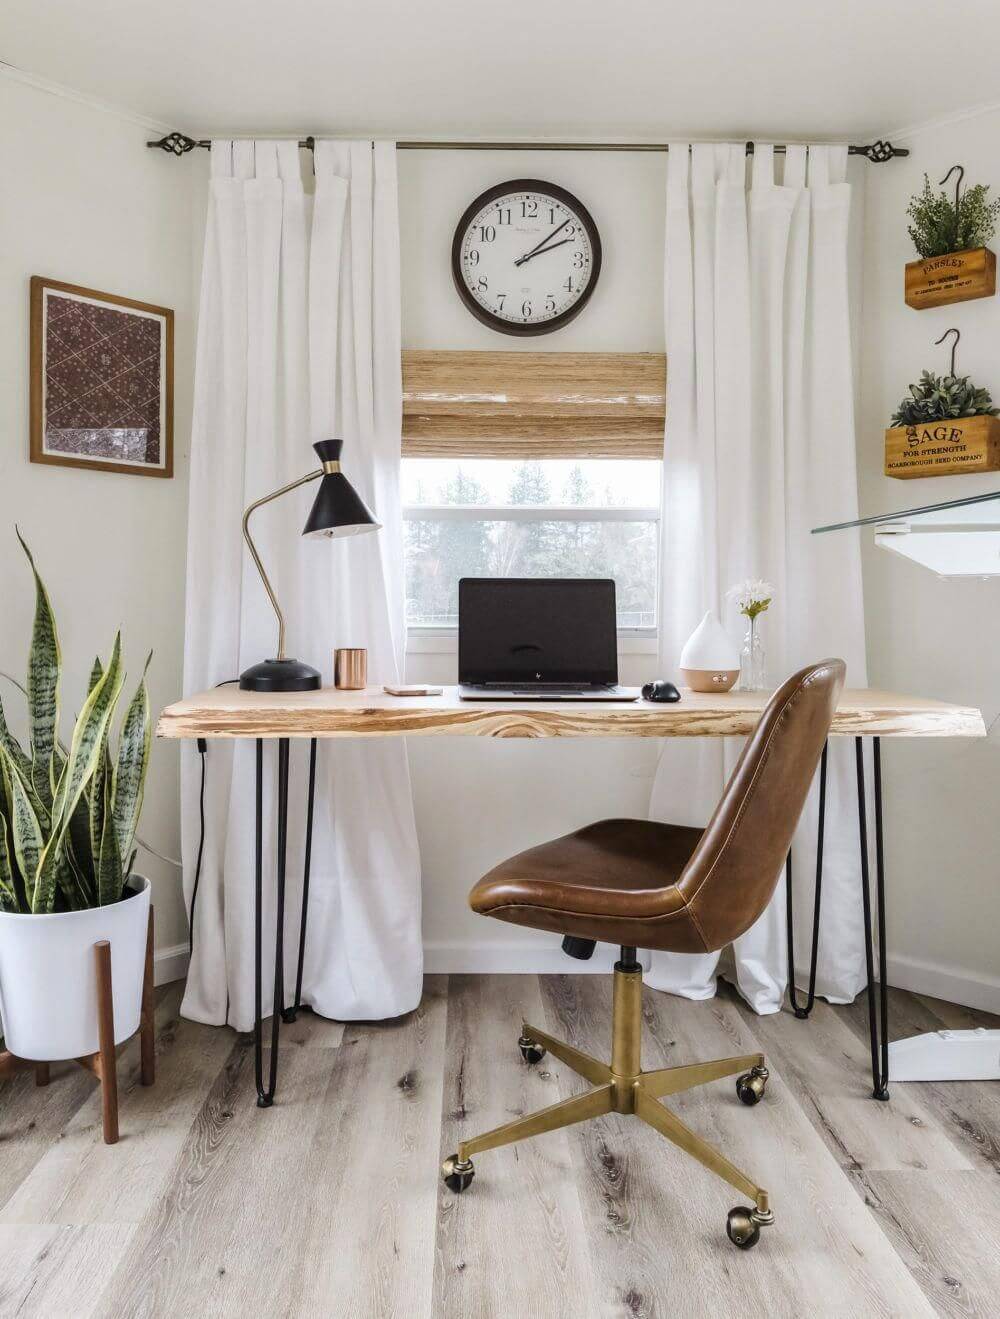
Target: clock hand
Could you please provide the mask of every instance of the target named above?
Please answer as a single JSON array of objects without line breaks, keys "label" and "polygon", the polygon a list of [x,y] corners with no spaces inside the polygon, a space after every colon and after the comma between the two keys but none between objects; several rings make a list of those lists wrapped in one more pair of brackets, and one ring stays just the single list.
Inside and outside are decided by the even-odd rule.
[{"label": "clock hand", "polygon": [[548,235],[541,240],[535,247],[514,262],[515,265],[519,265],[545,245],[570,223],[570,216],[565,220]]},{"label": "clock hand", "polygon": [[539,255],[541,255],[551,251],[558,247],[574,241],[573,239],[568,238],[547,246],[536,249],[518,259],[514,262],[515,266],[519,266]]}]

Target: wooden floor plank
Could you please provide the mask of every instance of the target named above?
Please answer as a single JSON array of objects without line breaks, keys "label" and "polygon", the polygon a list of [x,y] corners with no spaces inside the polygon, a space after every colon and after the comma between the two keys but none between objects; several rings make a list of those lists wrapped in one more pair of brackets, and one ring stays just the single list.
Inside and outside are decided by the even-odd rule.
[{"label": "wooden floor plank", "polygon": [[[439,1184],[434,1299],[429,1313],[441,1319],[506,1319],[510,1316],[583,1319],[594,1312],[589,1246],[565,1133],[555,1132],[512,1146],[476,1155],[473,1186],[458,1196]],[[454,1152],[460,1141],[558,1101],[563,1095],[547,1059],[535,1066],[525,1064],[516,1045],[522,1019],[544,1028],[545,1018],[537,978],[529,975],[452,977],[449,999],[441,1157]],[[571,1089],[588,1089],[586,1082],[574,1077]]]},{"label": "wooden floor plank", "polygon": [[987,1029],[1000,1029],[1000,1016],[983,1010],[952,1003],[926,995],[908,994],[906,996],[935,1014],[944,1026],[950,1029],[973,1029],[980,1027]]},{"label": "wooden floor plank", "polygon": [[[590,1235],[604,1280],[609,1313],[653,1315],[743,1313],[918,1316],[933,1313],[873,1216],[858,1199],[775,1066],[764,1103],[748,1109],[737,1100],[733,1082],[727,1079],[672,1098],[668,1105],[688,1125],[771,1192],[777,1222],[748,1255],[734,1252],[725,1238],[725,1215],[742,1197],[633,1118],[610,1140],[592,1123],[571,1133],[590,1172]],[[761,1047],[734,1005],[724,998],[695,1003],[647,990],[644,999],[647,1047],[643,1065],[654,1067],[753,1052]],[[550,982],[550,998],[563,1023],[604,1023],[594,1039],[589,1031],[572,1042],[593,1052],[608,1032],[611,989],[602,976]],[[626,1290],[638,1244],[659,1242],[655,1257],[647,1246],[646,1277]],[[608,1189],[618,1194],[620,1230],[609,1232]],[[564,1006],[569,995],[579,1000],[568,1012]]]},{"label": "wooden floor plank", "polygon": [[[92,1098],[96,1084],[93,1076],[71,1061],[51,1063],[49,1086],[36,1087],[33,1072],[26,1069],[0,1085],[0,1207],[6,1204],[40,1161],[45,1158],[79,1109]],[[183,986],[176,984],[158,989],[156,998],[157,1048],[165,1046],[162,1034],[171,1018],[176,1023],[176,1009]],[[125,1052],[124,1066],[138,1058],[136,1048]]]},{"label": "wooden floor plank", "polygon": [[139,1045],[137,1037],[118,1056],[121,1139],[111,1147],[103,1143],[100,1087],[88,1077],[88,1095],[0,1211],[0,1223],[57,1223],[76,1225],[95,1223],[138,1223],[152,1204],[210,1088],[235,1044],[232,1031],[186,1022],[181,1029],[179,1014],[181,987],[175,984],[157,1006],[157,1075],[154,1087],[142,1087],[139,1076]]},{"label": "wooden floor plank", "polygon": [[378,1023],[351,1023],[346,1027],[336,1069],[324,1098],[322,1118],[313,1131],[307,1155],[308,1176],[301,1185],[296,1212],[300,1220],[297,1247],[299,1267],[286,1295],[289,1315],[383,1316],[387,1319],[429,1314],[433,1272],[433,1229],[447,1006],[447,979],[428,976],[420,1008],[402,1018]]},{"label": "wooden floor plank", "polygon": [[95,1079],[74,1063],[58,1063],[51,1066],[51,1080],[47,1087],[36,1087],[33,1074],[24,1070],[10,1080],[0,1083],[0,1206],[5,1205],[35,1168],[49,1153],[76,1112],[91,1099]]},{"label": "wooden floor plank", "polygon": [[[932,1114],[974,1166],[1000,1176],[1000,1086],[995,1082],[893,1082],[890,1077],[890,1107],[896,1107],[901,1099],[915,1101]],[[896,1039],[941,1029],[995,1028],[1000,1022],[985,1013],[889,988],[889,1038]],[[868,1019],[862,998],[838,1012],[863,1041],[867,1041]]]},{"label": "wooden floor plank", "polygon": [[273,1108],[257,1108],[251,1047],[236,1044],[207,1096],[181,1149],[174,1159],[159,1195],[139,1226],[127,1260],[110,1278],[97,1312],[104,1316],[152,1315],[159,1319],[196,1315],[292,1315],[286,1303],[302,1265],[303,1195],[309,1174],[309,1151],[314,1131],[324,1116],[324,1101],[338,1057],[337,1050],[299,1049],[282,1057],[279,1092]]},{"label": "wooden floor plank", "polygon": [[[697,1004],[647,990],[644,996],[645,1066],[656,1067],[765,1048],[772,1072],[764,1104],[745,1109],[728,1079],[668,1100],[683,1121],[770,1189],[777,1221],[751,1253],[737,1252],[725,1239],[725,1213],[743,1198],[637,1120],[614,1115],[476,1157],[476,1180],[460,1198],[440,1187],[438,1165],[459,1139],[583,1090],[586,1084],[550,1057],[531,1069],[515,1048],[520,1016],[603,1058],[610,1047],[610,976],[429,978],[421,1009],[397,1021],[344,1025],[306,1014],[283,1030],[277,1103],[269,1111],[256,1108],[250,1039],[178,1019],[178,985],[159,997],[157,1084],[146,1091],[138,1085],[137,1050],[130,1044],[122,1055],[122,1141],[102,1146],[95,1081],[78,1069],[55,1069],[51,1087],[36,1091],[29,1074],[0,1086],[0,1314],[52,1319],[110,1316],[335,1319],[666,1319],[717,1316],[985,1316],[995,1314],[1000,1278],[1000,1094],[988,1083],[897,1083],[888,1106],[868,1098],[865,1005],[818,1005],[812,1021],[756,1017],[730,994]],[[991,1024],[983,1015],[893,990],[889,1013],[893,1037],[942,1025]]]},{"label": "wooden floor plank", "polygon": [[[610,1115],[567,1132],[572,1162],[579,1182],[585,1234],[593,1257],[595,1314],[620,1319],[661,1319],[685,1312],[688,1296],[686,1289],[674,1310],[673,1262],[686,1268],[674,1254],[669,1220],[684,1213],[683,1204],[672,1198],[669,1183],[662,1203],[652,1212],[642,1191],[645,1175],[642,1166],[645,1137],[636,1119]],[[610,977],[601,976],[543,977],[542,984],[549,1031],[605,1061],[610,1058],[611,1020]],[[577,1082],[557,1063],[551,1065],[567,1095]],[[697,1307],[689,1312],[693,1317],[702,1313]]]},{"label": "wooden floor plank", "polygon": [[0,1316],[16,1316],[20,1319],[87,1319],[92,1313],[109,1275],[127,1255],[134,1229],[131,1225],[92,1225],[76,1227],[52,1224],[7,1224],[0,1226]]},{"label": "wooden floor plank", "polygon": [[930,1176],[916,1172],[854,1173],[861,1194],[939,1315],[965,1319],[975,1315],[990,1319],[997,1315],[1000,1292],[1000,1178],[987,1171],[941,1173]]},{"label": "wooden floor plank", "polygon": [[851,1027],[842,1010],[818,999],[808,1020],[799,1020],[786,1008],[774,1015],[756,1016],[730,988],[720,992],[739,1011],[767,1055],[794,1088],[815,1127],[843,1168],[898,1171],[910,1168],[937,1170],[968,1170],[973,1166],[960,1144],[914,1091],[896,1090],[889,1104],[871,1099],[871,1063],[867,1043]]},{"label": "wooden floor plank", "polygon": [[341,1045],[345,1031],[345,1024],[322,1016],[306,1009],[301,1009],[295,1022],[281,1025],[279,1051],[284,1048],[313,1047],[337,1048]]}]

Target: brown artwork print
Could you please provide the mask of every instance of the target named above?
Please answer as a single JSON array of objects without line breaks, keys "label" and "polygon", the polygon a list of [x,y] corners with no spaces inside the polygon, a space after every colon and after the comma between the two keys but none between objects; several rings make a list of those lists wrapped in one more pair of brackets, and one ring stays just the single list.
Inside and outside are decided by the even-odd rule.
[{"label": "brown artwork print", "polygon": [[45,452],[88,459],[161,466],[163,462],[161,428],[162,320],[156,317],[67,295],[48,289],[45,298]]}]

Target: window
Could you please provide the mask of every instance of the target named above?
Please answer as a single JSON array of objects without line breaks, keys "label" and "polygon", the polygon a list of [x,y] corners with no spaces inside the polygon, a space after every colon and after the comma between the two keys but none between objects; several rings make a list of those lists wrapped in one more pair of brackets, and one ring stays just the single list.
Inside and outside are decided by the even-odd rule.
[{"label": "window", "polygon": [[457,624],[457,582],[463,576],[607,576],[615,579],[619,629],[649,631],[656,627],[658,532],[661,462],[649,458],[571,459],[410,458],[402,462],[406,582],[406,612],[409,628],[454,628]]},{"label": "window", "polygon": [[[666,360],[662,354],[403,350],[402,493],[405,519],[406,607],[411,646],[435,648],[434,634],[457,626],[457,581],[463,576],[607,576],[616,580],[619,631],[652,634],[656,626],[658,529],[666,390]],[[628,648],[644,649],[656,643],[649,635],[629,641]]]}]

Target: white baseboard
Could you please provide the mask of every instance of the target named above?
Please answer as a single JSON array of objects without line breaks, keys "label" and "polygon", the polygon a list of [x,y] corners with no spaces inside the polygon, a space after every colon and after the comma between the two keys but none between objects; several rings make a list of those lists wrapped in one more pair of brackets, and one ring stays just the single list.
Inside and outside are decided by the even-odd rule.
[{"label": "white baseboard", "polygon": [[[597,949],[590,961],[577,961],[563,953],[558,943],[548,946],[539,943],[455,942],[433,941],[424,944],[424,972],[430,974],[524,974],[609,973],[618,952],[609,947]],[[154,959],[155,983],[159,985],[181,979],[187,974],[188,946],[187,942],[155,951]]]},{"label": "white baseboard", "polygon": [[887,960],[888,981],[891,986],[1000,1015],[1000,978],[972,974],[961,968],[934,963],[915,958],[890,955]]},{"label": "white baseboard", "polygon": [[157,950],[154,954],[154,982],[157,986],[178,980],[183,979],[187,971],[189,945],[185,942]]},{"label": "white baseboard", "polygon": [[[549,945],[532,942],[507,942],[429,941],[424,944],[425,972],[437,974],[554,974],[608,973],[618,952],[610,947],[599,947],[590,961],[577,961],[566,956],[556,941]],[[889,956],[888,977],[892,986],[1000,1015],[1000,979],[974,975],[960,968],[943,966],[914,958]],[[804,967],[797,980],[801,986],[807,982],[808,970]]]},{"label": "white baseboard", "polygon": [[[565,955],[558,943],[481,941],[428,941],[424,946],[424,970],[431,974],[608,974],[618,953],[609,946],[599,947],[590,961],[578,961]],[[1000,978],[971,975],[960,968],[944,966],[914,958],[889,956],[888,977],[891,986],[1000,1015]],[[188,946],[186,942],[158,950],[154,955],[155,983],[159,985],[184,978],[187,970]],[[800,985],[806,984],[806,972],[798,977]]]}]

